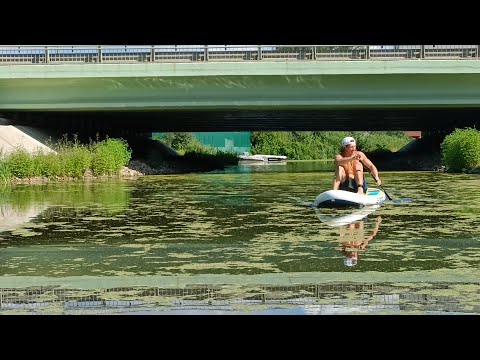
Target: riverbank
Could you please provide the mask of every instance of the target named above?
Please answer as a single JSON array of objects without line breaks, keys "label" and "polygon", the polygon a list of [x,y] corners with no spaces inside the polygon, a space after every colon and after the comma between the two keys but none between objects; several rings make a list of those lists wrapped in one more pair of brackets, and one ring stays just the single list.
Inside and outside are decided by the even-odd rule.
[{"label": "riverbank", "polygon": [[[235,163],[226,163],[224,159],[220,159],[202,154],[195,154],[191,156],[181,156],[157,141],[151,141],[148,147],[139,147],[133,152],[136,156],[132,159],[114,175],[95,176],[91,170],[86,171],[82,177],[39,177],[19,178],[15,177],[10,180],[14,184],[25,184],[44,183],[58,181],[87,181],[95,179],[104,179],[120,177],[127,178],[132,178],[149,175],[160,175],[194,173],[206,172],[223,169],[227,165],[231,165]],[[390,152],[372,153],[367,155],[380,172],[385,171],[447,171],[446,167],[443,165],[438,143],[434,144],[429,141],[420,141],[395,153]],[[475,168],[465,172],[469,173],[480,174],[480,168]]]},{"label": "riverbank", "polygon": [[158,161],[155,167],[150,166],[144,159],[136,159],[130,160],[128,164],[120,169],[118,174],[110,175],[95,176],[91,170],[87,170],[82,177],[60,177],[56,176],[52,177],[29,177],[25,178],[11,177],[11,184],[35,184],[59,181],[87,181],[97,179],[108,179],[120,177],[127,178],[132,178],[150,175],[184,174],[189,173],[206,172],[221,169],[224,167],[215,162],[207,160],[203,161],[199,161],[195,159],[183,158],[182,156],[168,160]]},{"label": "riverbank", "polygon": [[[149,175],[179,174],[205,172],[222,169],[227,165],[236,164],[238,160],[235,154],[192,152],[181,155],[164,144],[154,140],[135,137],[131,137],[128,143],[123,139],[107,139],[88,146],[73,142],[66,139],[59,145],[60,151],[56,154],[37,154],[33,156],[25,151],[18,151],[8,155],[0,170],[0,176],[5,183],[20,184],[28,184],[61,181],[84,181],[94,179],[104,179],[120,177],[135,177]],[[34,176],[39,173],[43,176]]]}]

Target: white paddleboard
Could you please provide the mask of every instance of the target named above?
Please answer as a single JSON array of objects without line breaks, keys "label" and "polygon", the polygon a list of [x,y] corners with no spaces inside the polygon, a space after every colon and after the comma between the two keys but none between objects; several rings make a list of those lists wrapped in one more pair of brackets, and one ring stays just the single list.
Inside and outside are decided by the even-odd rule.
[{"label": "white paddleboard", "polygon": [[314,207],[338,207],[355,206],[378,205],[382,204],[386,199],[385,193],[381,190],[374,188],[368,188],[366,194],[360,194],[343,190],[331,190],[323,192],[317,196],[313,204]]}]

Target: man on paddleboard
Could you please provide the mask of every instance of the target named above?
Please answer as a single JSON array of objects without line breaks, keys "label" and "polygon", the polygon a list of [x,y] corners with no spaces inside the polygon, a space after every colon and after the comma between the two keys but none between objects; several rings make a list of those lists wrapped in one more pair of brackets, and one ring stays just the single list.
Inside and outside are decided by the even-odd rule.
[{"label": "man on paddleboard", "polygon": [[367,166],[376,181],[376,185],[379,187],[382,183],[379,177],[378,171],[376,167],[367,157],[364,153],[356,150],[356,140],[352,137],[345,137],[342,141],[342,146],[339,154],[335,155],[335,175],[333,183],[333,190],[344,190],[361,194],[365,194],[367,189],[367,185],[364,174],[363,166]]}]

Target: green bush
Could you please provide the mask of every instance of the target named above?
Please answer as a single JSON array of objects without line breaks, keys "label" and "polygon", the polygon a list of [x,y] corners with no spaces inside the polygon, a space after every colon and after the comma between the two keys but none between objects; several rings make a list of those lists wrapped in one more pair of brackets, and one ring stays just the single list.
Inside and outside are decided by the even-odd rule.
[{"label": "green bush", "polygon": [[355,136],[359,148],[364,152],[370,153],[375,152],[395,152],[397,151],[406,145],[412,140],[410,137],[406,136],[404,132],[379,132],[375,133],[369,132],[355,132],[354,138]]},{"label": "green bush", "polygon": [[195,159],[201,161],[205,160],[208,161],[212,161],[219,164],[231,164],[234,157],[236,162],[238,162],[237,154],[233,153],[220,151],[211,146],[202,144],[191,132],[171,132],[158,135],[160,134],[155,134],[152,139],[160,141],[164,143],[173,149],[179,154],[184,156],[190,160]]},{"label": "green bush", "polygon": [[89,168],[91,161],[91,155],[89,150],[84,146],[78,146],[71,149],[69,149],[61,153],[62,162],[64,170],[64,175],[74,177],[82,177]]},{"label": "green bush", "polygon": [[61,160],[62,157],[60,152],[58,155],[54,153],[38,153],[34,158],[36,173],[40,173],[40,176],[51,177],[59,177],[64,175],[64,168],[63,163]]},{"label": "green bush", "polygon": [[123,166],[127,165],[131,157],[131,151],[124,139],[107,139],[102,141],[98,142],[93,145],[93,155],[91,165],[94,175],[112,175],[117,173]]},{"label": "green bush", "polygon": [[184,153],[192,149],[193,147],[201,145],[195,137],[192,132],[170,132],[168,133],[164,133],[161,138],[157,137],[156,139],[162,141],[167,145],[175,150],[180,153]]},{"label": "green bush", "polygon": [[35,165],[34,161],[33,156],[29,153],[22,147],[17,147],[9,154],[5,157],[5,161],[12,175],[19,178],[30,177],[35,176]]},{"label": "green bush", "polygon": [[472,128],[467,128],[465,129],[458,129],[446,136],[441,145],[442,159],[443,162],[446,166],[449,172],[464,172],[477,167],[480,167],[480,132]]},{"label": "green bush", "polygon": [[262,154],[281,155],[285,154],[287,157],[293,153],[294,153],[292,146],[294,142],[293,138],[292,133],[288,132],[252,132],[251,136],[252,148],[252,153],[257,154]]}]

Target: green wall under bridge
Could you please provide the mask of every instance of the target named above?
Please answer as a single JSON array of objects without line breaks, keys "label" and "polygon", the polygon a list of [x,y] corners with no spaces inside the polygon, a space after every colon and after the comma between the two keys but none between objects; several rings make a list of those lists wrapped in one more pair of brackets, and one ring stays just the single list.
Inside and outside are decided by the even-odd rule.
[{"label": "green wall under bridge", "polygon": [[72,129],[80,128],[109,130],[115,132],[184,131],[319,130],[428,130],[477,125],[480,118],[480,60],[389,60],[385,61],[343,61],[313,62],[309,61],[205,63],[85,64],[27,65],[0,65],[0,116],[15,124],[28,124],[33,126]]}]

